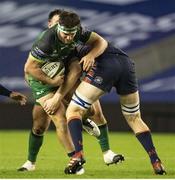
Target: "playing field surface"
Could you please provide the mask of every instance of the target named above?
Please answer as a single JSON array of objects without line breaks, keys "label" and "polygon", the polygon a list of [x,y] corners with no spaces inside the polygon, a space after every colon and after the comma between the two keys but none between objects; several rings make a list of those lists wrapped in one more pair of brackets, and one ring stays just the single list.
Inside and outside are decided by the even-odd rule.
[{"label": "playing field surface", "polygon": [[36,170],[33,172],[17,172],[17,168],[18,168],[25,162],[27,155],[28,137],[29,131],[0,131],[0,178],[41,178],[39,179],[48,178],[58,178],[104,178],[108,179],[110,178],[114,179],[139,178],[167,178],[175,178],[175,134],[160,134],[154,133],[153,138],[156,148],[161,159],[167,171],[167,175],[163,176],[154,175],[149,159],[147,155],[135,137],[132,133],[110,133],[110,139],[111,149],[117,153],[121,153],[125,156],[125,160],[123,163],[115,165],[107,166],[104,164],[101,151],[98,143],[96,139],[84,132],[84,151],[86,159],[85,170],[85,174],[80,176],[74,175],[64,175],[64,169],[69,160],[64,150],[59,143],[57,139],[54,131],[48,131],[45,135],[44,142],[38,157],[36,166]]}]

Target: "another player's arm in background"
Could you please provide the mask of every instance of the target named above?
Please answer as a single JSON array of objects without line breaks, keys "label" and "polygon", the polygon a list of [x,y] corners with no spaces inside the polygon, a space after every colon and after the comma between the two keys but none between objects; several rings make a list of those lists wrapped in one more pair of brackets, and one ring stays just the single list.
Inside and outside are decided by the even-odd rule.
[{"label": "another player's arm in background", "polygon": [[18,102],[22,105],[25,105],[27,100],[27,97],[24,95],[18,92],[11,91],[6,88],[0,84],[0,95],[6,96],[12,99],[13,100],[17,101]]},{"label": "another player's arm in background", "polygon": [[83,69],[84,71],[88,71],[94,64],[95,60],[95,58],[99,56],[104,52],[108,45],[107,41],[99,35],[97,33],[93,32],[91,32],[90,36],[87,42],[85,43],[91,46],[91,50],[81,59],[80,64],[83,63]]},{"label": "another player's arm in background", "polygon": [[53,86],[58,86],[63,83],[63,77],[65,76],[56,76],[56,77],[52,79],[45,74],[41,69],[41,67],[43,64],[43,60],[38,59],[34,57],[30,54],[28,58],[24,68],[25,74],[29,74],[31,75],[38,80],[43,82],[43,83],[52,85]]}]

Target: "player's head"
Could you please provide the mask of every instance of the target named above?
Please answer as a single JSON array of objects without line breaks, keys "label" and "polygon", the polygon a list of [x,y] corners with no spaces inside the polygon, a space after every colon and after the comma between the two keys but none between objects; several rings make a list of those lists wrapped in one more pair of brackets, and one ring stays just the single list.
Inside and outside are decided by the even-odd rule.
[{"label": "player's head", "polygon": [[79,27],[80,27],[80,19],[78,15],[76,13],[68,11],[63,11],[59,16],[58,31],[60,40],[64,43],[71,43],[73,40],[77,32]]},{"label": "player's head", "polygon": [[55,9],[49,13],[48,18],[48,28],[50,28],[56,24],[57,24],[59,20],[59,15],[64,11],[61,9]]}]

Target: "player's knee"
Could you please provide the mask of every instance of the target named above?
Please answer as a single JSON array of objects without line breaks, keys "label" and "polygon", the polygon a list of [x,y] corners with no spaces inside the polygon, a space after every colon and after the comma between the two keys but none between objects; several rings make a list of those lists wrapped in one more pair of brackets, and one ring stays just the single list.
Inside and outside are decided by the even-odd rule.
[{"label": "player's knee", "polygon": [[70,117],[79,117],[79,118],[83,117],[85,113],[84,110],[83,110],[79,107],[78,106],[70,105],[67,110],[66,113],[66,118],[68,121],[72,118]]},{"label": "player's knee", "polygon": [[32,128],[32,132],[36,135],[40,136],[44,134],[46,130],[46,127],[42,126],[38,127],[34,127]]},{"label": "player's knee", "polygon": [[77,91],[76,91],[73,96],[71,101],[67,109],[66,114],[66,118],[69,119],[71,118],[69,117],[75,116],[82,117],[86,114],[87,110],[91,107],[92,101],[87,98],[83,96]]},{"label": "player's knee", "polygon": [[42,116],[44,115],[38,116],[37,117],[36,112],[34,117],[33,115],[33,129],[34,133],[38,134],[42,134],[48,129],[50,122],[50,118],[49,120],[48,116]]}]

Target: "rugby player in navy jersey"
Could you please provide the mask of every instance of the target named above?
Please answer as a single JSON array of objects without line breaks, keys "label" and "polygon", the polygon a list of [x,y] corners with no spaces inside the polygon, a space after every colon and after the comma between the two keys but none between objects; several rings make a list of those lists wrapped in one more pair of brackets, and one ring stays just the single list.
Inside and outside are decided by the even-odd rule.
[{"label": "rugby player in navy jersey", "polygon": [[[42,146],[43,140],[43,135],[46,130],[47,130],[50,123],[50,119],[44,110],[42,106],[36,103],[34,106],[33,111],[33,126],[32,130],[30,134],[29,142],[28,155],[28,160],[23,164],[21,168],[17,169],[20,171],[31,171],[35,170],[36,159],[40,148]],[[98,101],[92,106],[94,106],[93,115],[91,118],[99,125],[100,133],[101,133],[99,137],[97,137],[98,139],[103,153],[104,161],[107,164],[111,164],[116,163],[121,160],[123,160],[123,156],[122,155],[118,155],[111,151],[110,148],[109,144],[108,135],[107,123],[101,109],[100,104]],[[66,132],[64,132],[65,129],[56,128],[59,141],[62,143],[65,148],[67,152],[69,157],[70,157],[74,154],[74,150],[72,147],[70,142],[65,139],[66,135],[67,137]],[[51,12],[50,12],[48,20],[48,27],[50,28],[58,23],[59,15],[62,11],[62,10],[57,9]],[[88,125],[88,130],[91,134],[95,134],[94,130],[95,126],[95,125],[92,121],[88,120],[89,121],[84,121],[84,125],[82,126],[86,129]],[[35,88],[33,85],[33,90],[36,91],[40,91],[38,90],[43,87],[39,86],[37,90],[36,88],[37,84],[36,80],[30,77],[28,77],[29,81],[33,81],[35,84]],[[39,59],[35,60],[37,63],[42,64],[40,58],[42,59],[42,57],[39,57]],[[47,35],[47,33],[46,32],[47,37],[52,37],[52,35]],[[38,44],[42,46],[44,46],[42,42]],[[49,89],[49,91],[54,91],[51,89]],[[33,53],[35,53],[35,50],[33,50]],[[59,41],[58,43],[57,41],[58,45],[59,47]],[[35,93],[35,97],[37,93],[37,92]],[[64,115],[62,119],[64,120]],[[60,125],[58,123],[57,127]],[[61,119],[61,116],[58,117]],[[89,127],[91,128],[89,131]]]},{"label": "rugby player in navy jersey", "polygon": [[[128,55],[119,49],[112,46],[101,36],[94,32],[84,30],[81,28],[79,16],[75,13],[64,12],[60,14],[59,23],[56,28],[59,33],[59,38],[66,47],[74,43],[85,44],[91,47],[87,54],[81,58],[80,64],[82,64],[83,68],[87,73],[82,81],[76,90],[68,107],[66,114],[69,129],[75,148],[75,154],[68,164],[68,165],[65,169],[65,174],[75,174],[76,170],[82,167],[84,163],[82,132],[82,124],[81,122],[84,115],[94,102],[98,100],[101,96],[110,91],[114,86],[120,98],[121,110],[128,124],[131,128],[139,141],[148,154],[155,174],[159,174],[162,175],[166,173],[161,161],[154,146],[149,128],[142,120],[139,105],[140,107],[138,87],[135,72],[134,63],[128,56]],[[44,102],[44,109],[51,114],[55,103],[58,107],[58,102],[61,102],[65,95],[64,89],[60,87],[52,98]],[[62,86],[63,88],[66,80]]]},{"label": "rugby player in navy jersey", "polygon": [[24,95],[18,92],[12,91],[9,90],[0,84],[0,95],[9,97],[11,99],[16,101],[20,103],[20,105],[25,105],[27,100],[27,97]]}]

